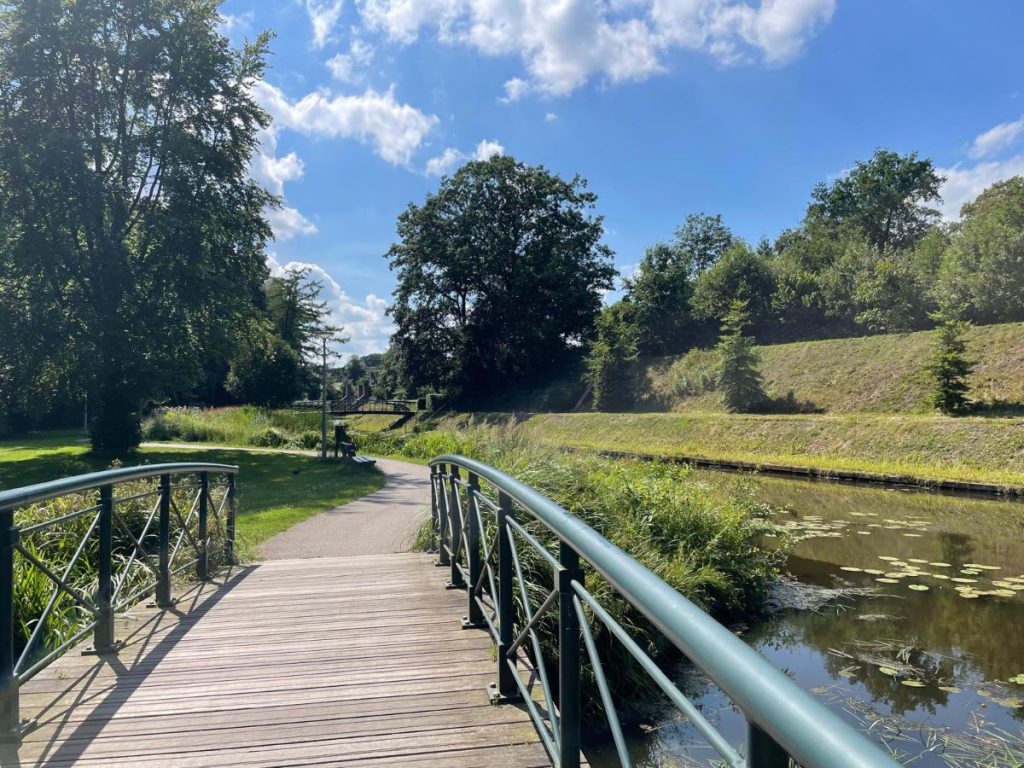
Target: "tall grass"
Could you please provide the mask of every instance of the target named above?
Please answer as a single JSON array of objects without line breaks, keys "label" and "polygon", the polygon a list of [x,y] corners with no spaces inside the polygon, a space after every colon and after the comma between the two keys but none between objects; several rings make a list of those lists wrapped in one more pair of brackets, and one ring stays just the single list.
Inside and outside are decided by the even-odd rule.
[{"label": "tall grass", "polygon": [[234,406],[221,408],[178,407],[157,409],[143,423],[144,439],[158,441],[179,441],[242,446],[247,445],[311,449],[318,448],[320,439],[320,413],[305,411],[271,410],[251,406]]}]

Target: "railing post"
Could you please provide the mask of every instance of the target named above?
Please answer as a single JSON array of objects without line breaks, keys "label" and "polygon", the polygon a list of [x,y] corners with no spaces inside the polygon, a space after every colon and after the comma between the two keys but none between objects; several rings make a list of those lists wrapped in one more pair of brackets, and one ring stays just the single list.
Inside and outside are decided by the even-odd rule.
[{"label": "railing post", "polygon": [[97,622],[94,632],[93,652],[98,654],[116,652],[119,648],[114,639],[114,615],[112,603],[113,595],[112,575],[113,561],[113,485],[106,485],[99,488],[100,498],[99,521],[98,587],[97,596],[98,609]]},{"label": "railing post", "polygon": [[460,473],[458,467],[453,464],[450,468],[450,496],[448,505],[450,538],[450,576],[447,586],[453,589],[465,588],[465,581],[459,566],[459,554],[462,536],[462,521],[459,512],[459,483]]},{"label": "railing post", "polygon": [[449,523],[448,506],[448,498],[445,492],[446,464],[440,464],[438,468],[438,496],[437,500],[439,528],[438,535],[438,566],[450,566],[450,560],[447,548],[447,535]]},{"label": "railing post", "polygon": [[0,742],[20,742],[19,686],[14,671],[15,660],[14,647],[14,555],[18,532],[14,524],[14,509],[0,509]]},{"label": "railing post", "polygon": [[468,610],[467,616],[463,620],[463,628],[477,628],[485,626],[484,617],[475,593],[475,587],[481,575],[483,566],[480,554],[480,521],[478,513],[478,502],[476,495],[479,491],[479,477],[473,473],[468,473],[466,513],[468,517],[467,545],[468,547],[467,558],[469,577],[469,582],[467,586]]},{"label": "railing post", "polygon": [[232,472],[227,474],[227,514],[226,529],[224,547],[224,553],[225,561],[228,566],[232,566],[236,564],[235,559],[235,542],[236,528],[237,498],[235,476]]},{"label": "railing post", "polygon": [[580,652],[581,636],[579,623],[573,602],[574,592],[570,582],[575,581],[583,582],[583,575],[578,554],[569,544],[559,541],[559,557],[560,567],[556,573],[556,585],[559,591],[559,653],[558,657],[559,685],[559,722],[560,732],[559,755],[559,768],[580,768],[580,743],[581,723],[580,700]]},{"label": "railing post", "polygon": [[438,528],[438,515],[437,492],[436,485],[438,477],[437,466],[430,466],[431,516],[431,529],[430,548],[432,550],[437,540]]},{"label": "railing post", "polygon": [[755,723],[748,721],[747,762],[748,768],[790,768],[790,757],[782,747]]},{"label": "railing post", "polygon": [[197,554],[197,578],[204,581],[209,579],[208,515],[209,509],[209,472],[201,472],[199,478],[198,531],[198,541],[200,550]]},{"label": "railing post", "polygon": [[498,493],[499,508],[497,516],[498,534],[498,590],[497,601],[498,615],[497,680],[491,691],[491,703],[499,703],[520,699],[520,693],[513,677],[514,673],[507,662],[508,651],[514,641],[514,606],[513,563],[508,520],[513,519],[512,502],[511,498],[503,492]]},{"label": "railing post", "polygon": [[171,593],[170,558],[170,516],[171,494],[171,474],[162,474],[160,479],[159,536],[159,556],[158,579],[156,587],[156,605],[160,608],[167,608],[173,606]]}]

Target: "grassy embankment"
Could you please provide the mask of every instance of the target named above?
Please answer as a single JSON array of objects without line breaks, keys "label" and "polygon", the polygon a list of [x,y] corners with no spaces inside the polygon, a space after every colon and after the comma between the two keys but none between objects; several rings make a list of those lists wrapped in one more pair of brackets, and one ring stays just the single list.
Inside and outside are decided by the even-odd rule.
[{"label": "grassy embankment", "polygon": [[[201,448],[191,449],[140,449],[137,460],[125,464],[167,462],[185,460],[234,464],[240,467],[237,483],[239,510],[237,533],[243,554],[262,541],[314,514],[358,498],[381,487],[384,482],[383,474],[373,468],[337,462],[319,462],[302,455],[261,453]],[[7,489],[106,468],[106,463],[87,455],[88,446],[77,433],[51,433],[18,440],[0,441],[0,488]]]},{"label": "grassy embankment", "polygon": [[[760,346],[761,367],[769,397],[780,399],[792,392],[796,401],[828,414],[863,413],[909,414],[928,412],[929,383],[923,372],[935,343],[932,332],[910,333]],[[977,363],[970,381],[970,396],[979,402],[980,410],[987,413],[1024,412],[1024,322],[974,327],[966,335],[968,357]],[[683,359],[663,359],[647,367],[641,397],[677,411],[722,411],[722,401],[717,391],[686,392],[700,387],[681,386],[683,377],[695,378]]]}]

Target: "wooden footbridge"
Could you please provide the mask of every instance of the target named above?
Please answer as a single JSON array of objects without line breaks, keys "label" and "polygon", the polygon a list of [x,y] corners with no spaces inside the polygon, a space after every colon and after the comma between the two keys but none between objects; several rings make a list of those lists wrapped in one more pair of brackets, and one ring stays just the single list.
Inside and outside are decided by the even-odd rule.
[{"label": "wooden footbridge", "polygon": [[[429,489],[437,553],[351,556],[238,565],[234,562],[235,466],[174,464],[113,470],[0,493],[0,755],[1,766],[448,766],[577,768],[583,761],[580,738],[588,728],[610,735],[620,764],[633,765],[606,670],[610,649],[632,656],[726,765],[777,768],[795,761],[806,768],[894,767],[888,756],[647,569],[553,502],[498,470],[462,457],[444,456],[432,462]],[[751,723],[746,745],[729,744],[594,596],[610,589],[658,628],[729,696]],[[602,711],[601,721],[588,725],[584,711]]]}]

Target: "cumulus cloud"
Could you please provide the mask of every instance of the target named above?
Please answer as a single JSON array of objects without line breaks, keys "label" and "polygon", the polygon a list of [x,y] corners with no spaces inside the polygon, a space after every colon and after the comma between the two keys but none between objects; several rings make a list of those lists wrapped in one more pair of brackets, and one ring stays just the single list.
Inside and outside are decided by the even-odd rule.
[{"label": "cumulus cloud", "polygon": [[1024,115],[1017,120],[1000,124],[993,127],[977,136],[972,143],[969,153],[972,158],[978,159],[996,154],[1010,148],[1024,132]]},{"label": "cumulus cloud", "polygon": [[285,205],[281,207],[268,210],[265,215],[274,232],[274,236],[277,241],[287,241],[299,235],[307,235],[314,234],[318,231],[317,227],[296,209]]},{"label": "cumulus cloud", "polygon": [[549,122],[553,122],[558,120],[558,114],[551,112],[547,112],[544,117],[545,121]]},{"label": "cumulus cloud", "polygon": [[254,12],[250,10],[243,13],[234,15],[221,12],[218,26],[218,30],[221,34],[229,37],[236,34],[246,34],[251,30],[254,19]]},{"label": "cumulus cloud", "polygon": [[[259,146],[250,163],[249,175],[272,193],[280,197],[284,197],[284,183],[301,179],[304,173],[304,163],[294,151],[281,157],[277,156],[278,135],[273,127],[260,132]],[[275,239],[282,241],[304,234],[313,234],[318,231],[315,225],[294,207],[284,206],[268,210],[265,215],[274,232]]]},{"label": "cumulus cloud", "polygon": [[375,52],[375,48],[361,39],[355,38],[350,45],[348,53],[338,53],[326,62],[328,68],[336,79],[346,83],[357,83],[363,80],[366,69],[373,59]]},{"label": "cumulus cloud", "polygon": [[386,313],[388,306],[387,301],[373,294],[367,294],[362,302],[354,300],[344,291],[339,283],[320,265],[313,263],[293,261],[283,265],[277,261],[276,254],[270,252],[267,261],[272,275],[280,275],[287,271],[307,268],[311,279],[321,283],[321,300],[325,301],[330,313],[329,322],[342,328],[349,341],[337,350],[343,353],[362,355],[386,350],[389,338],[394,331],[394,325]]},{"label": "cumulus cloud", "polygon": [[382,93],[369,88],[362,95],[333,95],[326,91],[311,92],[297,101],[290,100],[280,89],[262,80],[253,86],[254,97],[272,116],[277,127],[287,128],[308,136],[331,138],[352,138],[372,144],[376,153],[387,162],[398,165],[407,165],[428,134],[439,122],[436,116],[428,115],[409,105],[400,103],[396,100],[393,87]]},{"label": "cumulus cloud", "polygon": [[322,3],[317,0],[305,0],[305,7],[313,29],[313,44],[315,48],[320,49],[333,39],[333,32],[340,18],[343,7],[343,0],[330,0]]},{"label": "cumulus cloud", "polygon": [[1005,160],[981,162],[969,167],[959,164],[951,168],[940,168],[936,170],[947,178],[940,191],[943,203],[938,207],[946,220],[953,220],[959,217],[960,209],[964,204],[972,201],[983,191],[997,181],[1024,174],[1024,155],[1018,155]]},{"label": "cumulus cloud", "polygon": [[429,176],[442,176],[468,160],[482,161],[494,156],[504,154],[505,148],[499,142],[491,140],[483,140],[477,146],[473,152],[468,154],[454,148],[448,148],[440,155],[428,160],[425,167],[425,173]]},{"label": "cumulus cloud", "polygon": [[513,78],[504,83],[504,101],[513,102],[534,91],[549,95],[567,94],[598,75],[612,82],[640,80],[664,71],[663,55],[676,48],[703,51],[725,64],[756,62],[779,66],[799,55],[810,38],[834,16],[836,0],[595,0],[361,0],[357,5],[365,26],[403,44],[413,42],[423,28],[432,28],[443,43],[467,45],[489,56],[520,55],[529,78]]}]

